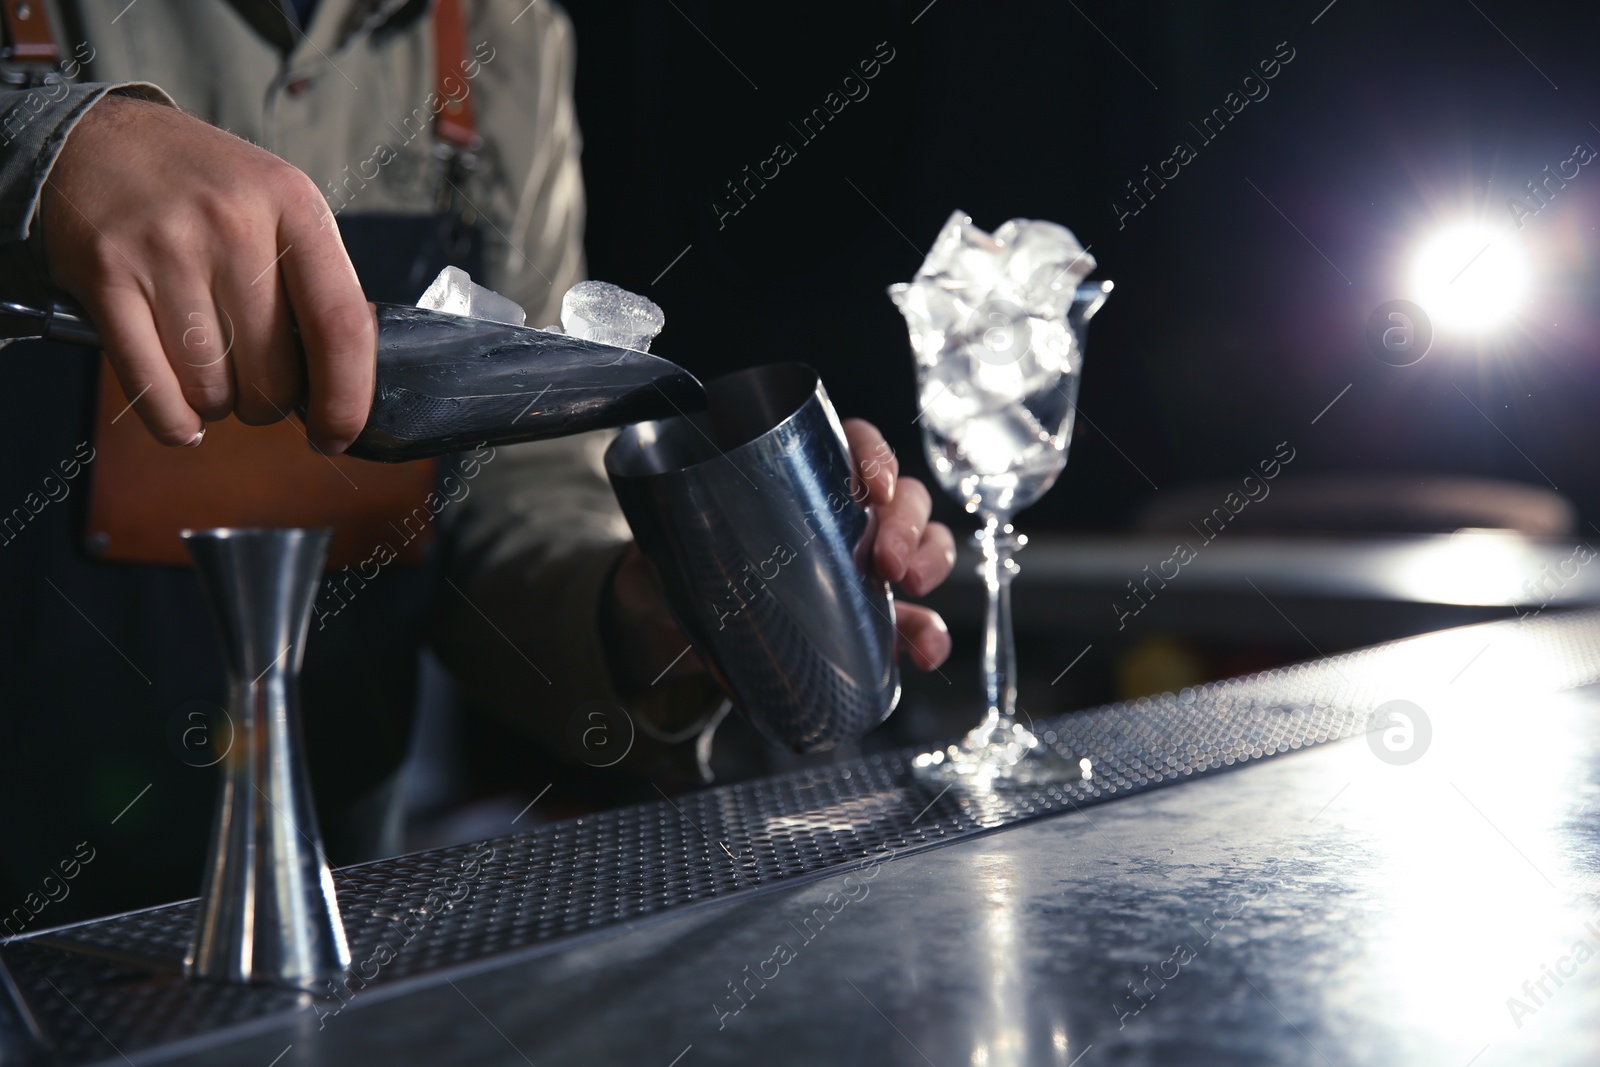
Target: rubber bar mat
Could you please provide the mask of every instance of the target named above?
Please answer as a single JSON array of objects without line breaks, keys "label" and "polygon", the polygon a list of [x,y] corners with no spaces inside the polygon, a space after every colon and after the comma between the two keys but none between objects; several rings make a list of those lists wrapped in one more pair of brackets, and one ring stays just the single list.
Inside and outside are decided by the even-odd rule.
[{"label": "rubber bar mat", "polygon": [[123,1062],[123,1055],[145,1050],[142,1063],[295,1013],[336,1011],[364,991],[504,956],[553,950],[608,927],[833,871],[872,856],[914,851],[1367,731],[1378,704],[1403,693],[1458,684],[1480,693],[1493,681],[1514,684],[1519,695],[1554,692],[1600,682],[1600,610],[1459,628],[1168,694],[1072,713],[1034,725],[1037,734],[1064,756],[1091,761],[1089,779],[984,795],[930,787],[910,777],[911,750],[722,787],[535,828],[525,833],[344,868],[334,874],[354,962],[323,998],[274,989],[185,982],[179,972],[195,913],[190,901],[17,939],[3,950],[27,1007],[50,1043],[39,1063]]}]

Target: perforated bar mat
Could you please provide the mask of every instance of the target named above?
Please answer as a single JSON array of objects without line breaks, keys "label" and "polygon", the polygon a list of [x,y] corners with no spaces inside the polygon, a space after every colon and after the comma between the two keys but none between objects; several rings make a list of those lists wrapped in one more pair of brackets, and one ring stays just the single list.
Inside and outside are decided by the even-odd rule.
[{"label": "perforated bar mat", "polygon": [[139,1062],[219,1039],[237,1028],[268,1024],[287,1013],[335,1010],[368,990],[482,963],[494,956],[546,952],[608,927],[841,869],[871,856],[914,851],[1363,732],[1384,700],[1454,687],[1480,694],[1496,683],[1513,685],[1517,694],[1548,693],[1600,682],[1600,610],[1449,630],[1171,694],[1077,712],[1035,725],[1036,732],[1065,757],[1092,761],[1091,779],[983,796],[928,787],[909,777],[913,750],[724,787],[540,827],[518,835],[350,867],[334,874],[354,962],[341,988],[320,999],[277,990],[187,983],[178,975],[195,909],[191,901],[19,939],[4,949],[18,985],[53,1047],[41,1063],[78,1064],[147,1051]]}]

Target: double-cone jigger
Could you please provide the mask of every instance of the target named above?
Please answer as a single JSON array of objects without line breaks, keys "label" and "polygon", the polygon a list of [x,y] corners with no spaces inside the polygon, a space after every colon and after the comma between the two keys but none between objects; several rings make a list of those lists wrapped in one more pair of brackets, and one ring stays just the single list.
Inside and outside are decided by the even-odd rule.
[{"label": "double-cone jigger", "polygon": [[299,718],[298,680],[312,607],[331,536],[327,529],[216,529],[183,533],[217,628],[229,678],[227,712],[233,728],[231,744],[222,760],[217,812],[195,930],[184,968],[189,977],[237,983],[255,982],[309,988],[349,967],[349,954],[331,873],[322,849],[304,760]]}]

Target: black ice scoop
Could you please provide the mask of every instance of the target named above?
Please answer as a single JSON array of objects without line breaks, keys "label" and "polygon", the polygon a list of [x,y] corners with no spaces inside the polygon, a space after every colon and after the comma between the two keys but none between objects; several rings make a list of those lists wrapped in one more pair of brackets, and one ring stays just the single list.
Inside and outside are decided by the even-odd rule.
[{"label": "black ice scoop", "polygon": [[[360,458],[393,462],[438,455],[476,446],[544,439],[669,417],[705,406],[704,388],[693,375],[670,361],[645,353],[532,329],[400,305],[377,304],[378,341],[376,387],[367,425],[346,453]],[[61,302],[45,309],[12,302],[0,302],[0,339],[38,338],[99,347],[99,334],[79,309]]]}]

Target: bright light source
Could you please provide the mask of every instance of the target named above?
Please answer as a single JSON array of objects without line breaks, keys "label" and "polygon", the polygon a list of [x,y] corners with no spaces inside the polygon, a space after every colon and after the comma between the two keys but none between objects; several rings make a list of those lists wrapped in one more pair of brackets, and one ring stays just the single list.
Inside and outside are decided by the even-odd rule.
[{"label": "bright light source", "polygon": [[1417,300],[1440,327],[1470,329],[1487,327],[1505,320],[1517,309],[1526,293],[1530,274],[1526,256],[1511,231],[1479,224],[1463,224],[1441,231],[1426,242],[1417,258],[1412,277]]}]

